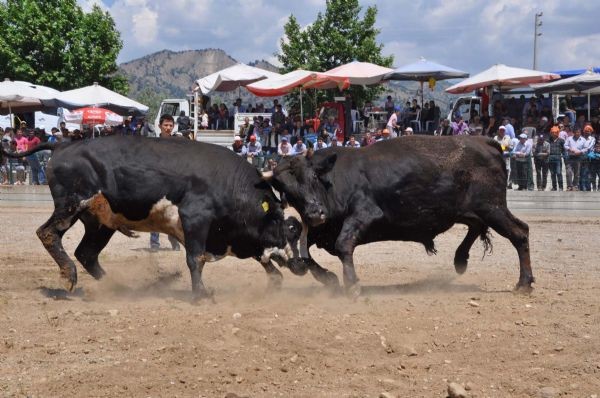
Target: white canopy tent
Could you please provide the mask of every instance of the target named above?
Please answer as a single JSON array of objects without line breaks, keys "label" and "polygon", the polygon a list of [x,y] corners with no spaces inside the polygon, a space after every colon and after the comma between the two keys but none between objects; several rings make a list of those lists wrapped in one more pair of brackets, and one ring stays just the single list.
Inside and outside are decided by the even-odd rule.
[{"label": "white canopy tent", "polygon": [[51,88],[21,81],[12,81],[6,79],[0,83],[0,114],[8,114],[10,118],[10,123],[12,127],[12,116],[13,112],[31,112],[56,107],[55,97],[61,92]]},{"label": "white canopy tent", "polygon": [[579,95],[583,95],[587,94],[587,98],[588,102],[587,107],[587,114],[588,120],[590,120],[591,114],[591,95],[595,95],[600,94],[600,73],[596,73],[590,70],[589,70],[581,74],[568,78],[551,82],[552,83],[530,85],[533,90],[537,93],[546,93]]},{"label": "white canopy tent", "polygon": [[195,81],[201,94],[207,95],[219,91],[231,91],[263,79],[278,77],[282,75],[277,73],[239,63],[199,79]]},{"label": "white canopy tent", "polygon": [[93,85],[63,92],[57,95],[56,100],[60,106],[69,109],[81,108],[88,106],[102,107],[121,115],[138,115],[147,114],[149,107],[140,103],[99,85],[98,83],[94,83]]}]

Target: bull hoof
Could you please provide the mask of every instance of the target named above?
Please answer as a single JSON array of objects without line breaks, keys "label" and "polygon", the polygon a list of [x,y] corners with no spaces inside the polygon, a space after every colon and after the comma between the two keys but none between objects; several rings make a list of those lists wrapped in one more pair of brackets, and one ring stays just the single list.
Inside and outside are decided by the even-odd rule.
[{"label": "bull hoof", "polygon": [[346,295],[350,298],[354,300],[358,299],[358,298],[361,294],[361,287],[359,283],[356,283],[348,287],[346,287]]},{"label": "bull hoof", "polygon": [[76,272],[72,272],[68,275],[65,275],[61,273],[61,277],[63,281],[65,288],[68,292],[73,292],[77,283],[77,276]]},{"label": "bull hoof", "polygon": [[196,304],[201,302],[205,300],[208,300],[214,304],[216,303],[216,302],[214,298],[214,289],[203,289],[198,291],[192,292],[192,303]]},{"label": "bull hoof", "polygon": [[455,270],[457,274],[461,275],[465,273],[467,269],[468,261],[465,259],[461,259],[455,258],[454,262]]},{"label": "bull hoof", "polygon": [[524,294],[530,294],[533,292],[533,288],[530,283],[524,284],[519,283],[515,286],[514,291],[515,293]]},{"label": "bull hoof", "polygon": [[270,277],[268,282],[267,289],[267,293],[273,293],[281,291],[283,278],[281,277]]}]

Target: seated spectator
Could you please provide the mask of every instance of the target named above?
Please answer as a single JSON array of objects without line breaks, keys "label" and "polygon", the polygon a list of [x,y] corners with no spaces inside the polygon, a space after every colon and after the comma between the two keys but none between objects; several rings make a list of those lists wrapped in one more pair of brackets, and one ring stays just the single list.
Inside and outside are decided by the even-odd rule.
[{"label": "seated spectator", "polygon": [[239,155],[239,156],[243,156],[247,154],[247,149],[243,142],[242,138],[239,136],[235,136],[234,138],[234,142],[232,145],[233,152]]},{"label": "seated spectator", "polygon": [[252,135],[251,137],[250,135],[250,140],[247,145],[246,152],[246,153],[249,159],[250,158],[260,157],[262,153],[262,148],[260,142],[257,141],[256,135]]},{"label": "seated spectator", "polygon": [[319,137],[323,139],[324,143],[328,145],[329,146],[331,142],[332,134],[330,134],[324,126],[321,126]]},{"label": "seated spectator", "polygon": [[307,152],[307,148],[305,144],[303,143],[302,138],[298,138],[296,144],[292,147],[291,154],[291,155],[295,156],[297,155],[301,155],[305,156]]},{"label": "seated spectator", "polygon": [[468,127],[467,123],[465,123],[461,115],[456,116],[454,123],[453,121],[451,125],[453,131],[453,135],[468,135]]},{"label": "seated spectator", "polygon": [[310,126],[304,136],[304,140],[309,146],[315,144],[317,140],[317,135],[314,130],[312,126]]},{"label": "seated spectator", "polygon": [[444,119],[443,119],[438,127],[434,133],[434,135],[443,136],[449,136],[453,135],[453,130],[451,126],[450,125],[450,121],[446,118]]},{"label": "seated spectator", "polygon": [[470,135],[481,135],[483,131],[483,126],[480,120],[480,116],[474,116],[472,120],[469,124],[468,126]]},{"label": "seated spectator", "polygon": [[381,132],[381,137],[376,141],[385,141],[391,139],[390,133],[388,129],[383,129]]},{"label": "seated spectator", "polygon": [[254,128],[254,124],[250,124],[249,116],[244,118],[244,123],[240,126],[238,135],[243,139],[249,139],[249,138],[253,133]]},{"label": "seated spectator", "polygon": [[361,147],[365,147],[374,144],[376,141],[375,137],[372,136],[373,132],[374,134],[374,129],[371,129],[370,131],[366,133],[361,142]]},{"label": "seated spectator", "polygon": [[355,137],[351,135],[349,138],[349,139],[345,146],[348,147],[355,148],[359,148],[361,147],[360,143],[356,141]]},{"label": "seated spectator", "polygon": [[333,136],[336,131],[340,129],[340,127],[334,116],[329,116],[328,120],[324,123],[322,127],[326,130],[329,135],[329,136]]},{"label": "seated spectator", "polygon": [[322,137],[318,137],[317,140],[316,144],[314,146],[314,151],[317,151],[328,147],[328,146],[324,141]]},{"label": "seated spectator", "polygon": [[337,137],[335,136],[334,135],[331,139],[330,147],[343,146],[343,143],[338,141]]},{"label": "seated spectator", "polygon": [[576,119],[576,112],[573,108],[571,101],[571,97],[569,94],[559,101],[559,113],[563,114],[569,118],[569,124],[573,125],[575,123]]},{"label": "seated spectator", "polygon": [[279,156],[284,157],[292,155],[292,148],[289,144],[288,139],[287,137],[281,137],[281,139],[277,149],[277,152]]}]

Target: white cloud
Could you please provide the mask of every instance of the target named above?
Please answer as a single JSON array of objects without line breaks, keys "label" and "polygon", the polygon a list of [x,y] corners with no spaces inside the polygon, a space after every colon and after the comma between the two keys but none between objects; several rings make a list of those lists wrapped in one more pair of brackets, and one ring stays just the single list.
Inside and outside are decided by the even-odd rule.
[{"label": "white cloud", "polygon": [[156,39],[158,31],[158,13],[143,5],[138,12],[132,15],[131,19],[133,36],[138,44],[144,47],[151,45]]},{"label": "white cloud", "polygon": [[[558,0],[498,0],[491,2],[471,0],[360,0],[363,10],[372,5],[378,8],[377,25],[381,30],[378,40],[384,44],[384,54],[395,54],[395,67],[414,61],[421,56],[474,74],[498,62],[516,66],[531,67],[532,60],[533,20],[535,12],[544,11],[542,33],[539,43],[538,62],[540,68],[551,70],[600,65],[600,47],[596,46],[600,33],[596,19],[600,12],[600,3],[583,0],[562,1]],[[234,58],[243,62],[264,58],[275,60],[273,53],[279,50],[279,40],[283,35],[283,27],[292,13],[303,27],[313,22],[318,12],[325,9],[325,0],[307,0],[300,2],[283,2],[276,0],[240,0],[221,2],[213,0],[102,0],[113,17],[125,44],[118,61],[127,61],[165,48],[176,51],[186,49],[221,48]],[[87,10],[101,0],[77,0]]]}]

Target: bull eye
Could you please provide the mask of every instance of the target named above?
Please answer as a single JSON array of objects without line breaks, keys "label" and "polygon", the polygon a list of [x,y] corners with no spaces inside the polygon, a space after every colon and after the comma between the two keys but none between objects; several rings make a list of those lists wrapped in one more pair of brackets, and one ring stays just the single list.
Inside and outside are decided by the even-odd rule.
[{"label": "bull eye", "polygon": [[294,232],[296,229],[294,225],[290,225],[289,228],[290,231]]}]

